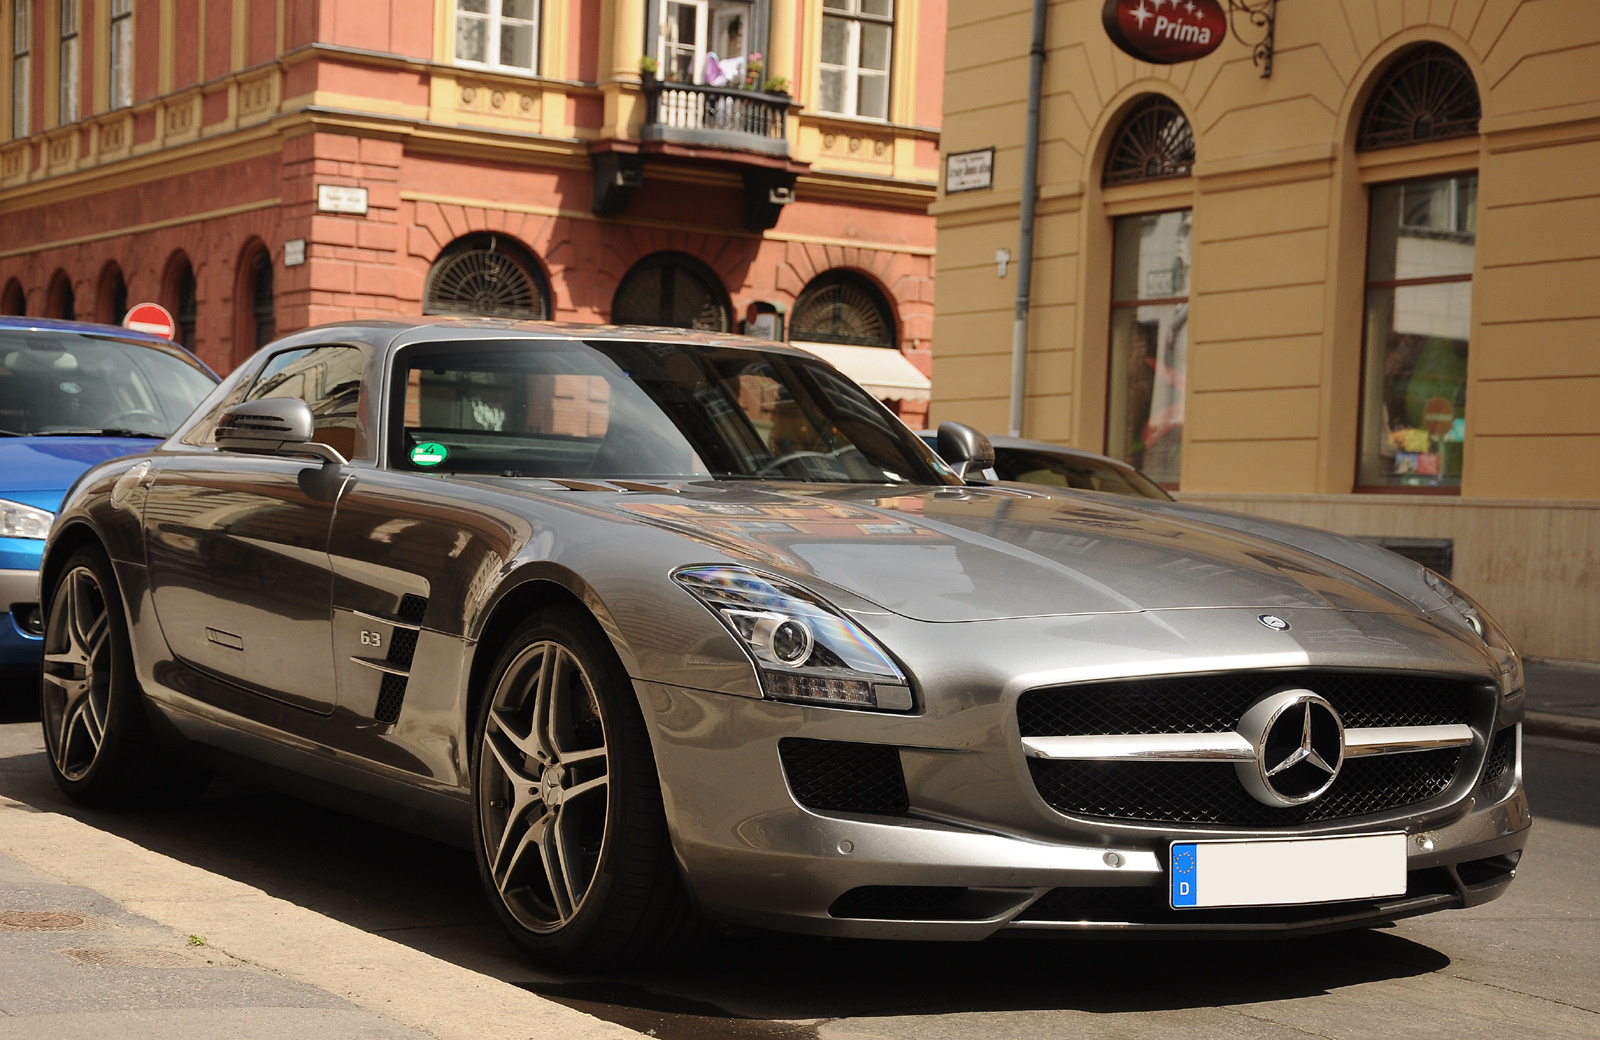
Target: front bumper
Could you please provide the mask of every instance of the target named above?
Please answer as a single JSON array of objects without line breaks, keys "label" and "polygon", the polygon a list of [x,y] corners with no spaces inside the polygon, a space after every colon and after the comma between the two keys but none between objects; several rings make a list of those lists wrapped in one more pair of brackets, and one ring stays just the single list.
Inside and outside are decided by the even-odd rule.
[{"label": "front bumper", "polygon": [[[1474,781],[1442,802],[1372,817],[1263,832],[1088,822],[1059,815],[1042,803],[1003,724],[1006,700],[905,717],[758,701],[639,681],[680,864],[704,912],[723,923],[826,935],[870,938],[979,940],[1003,932],[1138,933],[1143,932],[1296,934],[1379,923],[1439,909],[1477,905],[1505,892],[1531,821],[1522,785],[1520,735],[1512,764],[1491,785]],[[1408,833],[1408,892],[1402,897],[1356,903],[1208,911],[1174,911],[1166,907],[1167,850],[1172,842],[1217,837],[1303,837],[1397,830]],[[783,737],[813,738],[897,747],[911,799],[901,816],[804,808],[791,790],[778,749]]]},{"label": "front bumper", "polygon": [[30,671],[38,668],[42,659],[42,637],[34,633],[22,612],[37,609],[39,598],[37,570],[0,569],[0,670],[15,671]]}]

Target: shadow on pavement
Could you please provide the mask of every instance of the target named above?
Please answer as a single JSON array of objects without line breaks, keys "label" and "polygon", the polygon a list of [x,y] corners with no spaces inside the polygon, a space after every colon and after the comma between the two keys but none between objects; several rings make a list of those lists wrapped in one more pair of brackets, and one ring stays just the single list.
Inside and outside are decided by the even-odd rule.
[{"label": "shadow on pavement", "polygon": [[1593,769],[1591,764],[1600,753],[1600,745],[1554,738],[1525,736],[1523,741],[1524,775],[1535,820],[1549,818],[1600,829],[1600,801],[1591,787],[1573,784],[1567,779]]},{"label": "shadow on pavement", "polygon": [[1100,1013],[1208,1007],[1299,998],[1359,984],[1436,972],[1450,965],[1448,956],[1395,934],[1372,930],[1286,941],[1155,941],[999,939],[977,944],[893,943],[752,934],[728,938],[692,960],[642,971],[605,976],[572,976],[535,969],[503,937],[480,893],[470,853],[226,778],[219,778],[202,797],[182,807],[111,814],[81,810],[67,802],[51,782],[34,724],[0,728],[0,794],[71,816],[162,854],[251,885],[317,912],[517,985],[599,1017],[669,1040],[788,1040],[814,1036],[818,1020],[933,1013],[1072,1009]]}]

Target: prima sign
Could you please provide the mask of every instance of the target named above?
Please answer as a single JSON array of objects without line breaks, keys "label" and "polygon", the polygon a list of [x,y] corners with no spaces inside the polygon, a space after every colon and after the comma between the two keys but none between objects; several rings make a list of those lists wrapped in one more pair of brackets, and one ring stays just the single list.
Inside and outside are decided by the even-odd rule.
[{"label": "prima sign", "polygon": [[1103,24],[1112,41],[1122,50],[1140,60],[1157,64],[1172,64],[1196,60],[1210,54],[1220,46],[1227,31],[1227,16],[1218,0],[1106,0],[1102,13]]}]

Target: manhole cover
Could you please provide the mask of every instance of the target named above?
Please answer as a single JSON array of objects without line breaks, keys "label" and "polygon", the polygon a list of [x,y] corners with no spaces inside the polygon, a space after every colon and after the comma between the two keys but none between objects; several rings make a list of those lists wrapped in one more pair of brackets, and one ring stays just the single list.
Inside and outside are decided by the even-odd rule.
[{"label": "manhole cover", "polygon": [[186,952],[160,948],[130,947],[105,947],[101,948],[66,949],[58,951],[64,956],[84,965],[114,967],[192,967],[204,964],[202,960]]},{"label": "manhole cover", "polygon": [[0,931],[54,931],[75,929],[83,926],[86,922],[85,916],[70,912],[10,911],[0,911]]}]

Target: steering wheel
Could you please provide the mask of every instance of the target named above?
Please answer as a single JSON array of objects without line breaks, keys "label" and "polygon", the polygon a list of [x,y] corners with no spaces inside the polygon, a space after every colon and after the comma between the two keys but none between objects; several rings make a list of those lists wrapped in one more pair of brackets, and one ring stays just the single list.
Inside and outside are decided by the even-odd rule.
[{"label": "steering wheel", "polygon": [[128,409],[113,414],[102,419],[99,425],[105,428],[124,427],[131,427],[136,424],[135,420],[146,419],[151,421],[158,427],[166,424],[164,417],[148,410],[138,409]]}]

